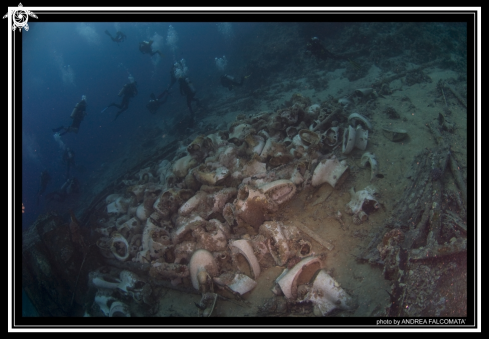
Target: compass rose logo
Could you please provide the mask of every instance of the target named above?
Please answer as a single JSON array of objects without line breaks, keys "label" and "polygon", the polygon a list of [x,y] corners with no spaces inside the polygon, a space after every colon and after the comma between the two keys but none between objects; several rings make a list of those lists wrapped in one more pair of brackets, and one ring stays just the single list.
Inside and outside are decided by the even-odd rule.
[{"label": "compass rose logo", "polygon": [[[20,32],[23,27],[27,32],[29,29],[29,27],[27,23],[28,21],[28,16],[30,16],[37,19],[39,17],[32,12],[23,8],[23,6],[20,2],[18,6],[19,8],[15,10],[12,10],[12,16],[13,24],[12,28],[13,32],[16,28],[19,28],[19,32]],[[3,19],[7,18],[8,14],[8,13],[3,16]]]}]

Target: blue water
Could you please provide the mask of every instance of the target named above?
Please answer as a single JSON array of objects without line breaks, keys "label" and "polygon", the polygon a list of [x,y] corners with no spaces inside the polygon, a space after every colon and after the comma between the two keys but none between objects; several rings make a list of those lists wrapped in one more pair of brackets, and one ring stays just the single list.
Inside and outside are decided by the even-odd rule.
[{"label": "blue water", "polygon": [[[64,182],[66,168],[61,160],[62,152],[53,137],[52,128],[71,125],[70,113],[83,94],[88,98],[87,115],[81,124],[78,134],[68,133],[62,137],[63,143],[75,151],[76,164],[85,167],[85,172],[74,170],[73,174],[83,184],[94,170],[100,166],[110,154],[126,143],[137,127],[155,125],[169,113],[150,114],[145,108],[150,92],[161,93],[169,83],[169,70],[175,61],[184,58],[189,70],[189,75],[197,89],[217,86],[215,58],[226,54],[230,60],[238,35],[257,25],[253,23],[233,23],[231,28],[214,23],[31,23],[28,34],[23,35],[22,80],[23,87],[22,96],[22,201],[25,207],[23,218],[23,229],[28,227],[44,211],[43,196],[40,204],[36,207],[36,197],[39,185],[41,171],[47,168],[52,178],[44,194],[59,189]],[[117,109],[112,107],[102,114],[102,109],[112,102],[120,103],[121,98],[116,95],[127,81],[129,73],[137,80],[139,94],[131,100],[128,110],[123,113],[113,122]],[[183,97],[178,93],[178,87],[174,86],[174,93],[164,106],[172,105],[174,114],[188,112]],[[153,49],[159,49],[165,56],[160,59],[141,53],[138,48],[139,41],[154,39]],[[126,34],[127,39],[120,43],[113,42],[105,33],[106,29],[114,36],[118,29]],[[170,24],[179,38],[171,45],[166,44]]]}]

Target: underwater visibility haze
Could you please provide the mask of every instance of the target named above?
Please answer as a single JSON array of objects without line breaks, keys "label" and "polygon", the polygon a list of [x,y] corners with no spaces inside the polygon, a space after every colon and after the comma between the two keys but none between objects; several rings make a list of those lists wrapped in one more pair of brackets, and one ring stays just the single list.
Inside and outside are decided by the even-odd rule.
[{"label": "underwater visibility haze", "polygon": [[153,316],[204,317],[372,317],[467,316],[467,32],[466,23],[253,23],[249,22],[99,23],[31,23],[22,38],[22,144],[23,316],[149,317]]}]

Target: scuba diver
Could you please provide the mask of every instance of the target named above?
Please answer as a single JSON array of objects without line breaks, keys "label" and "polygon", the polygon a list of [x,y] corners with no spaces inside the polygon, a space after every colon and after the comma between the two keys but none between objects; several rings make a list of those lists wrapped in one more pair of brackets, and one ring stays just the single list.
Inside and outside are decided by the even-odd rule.
[{"label": "scuba diver", "polygon": [[169,91],[177,81],[178,80],[177,73],[183,69],[179,63],[177,61],[172,67],[170,71],[170,83],[166,90],[167,91]]},{"label": "scuba diver", "polygon": [[196,90],[192,83],[188,77],[184,78],[179,78],[180,92],[181,95],[185,95],[186,99],[187,105],[191,114],[190,125],[191,128],[193,126],[195,113],[192,109],[191,104],[192,100],[197,102],[197,106],[200,107],[201,105],[199,99],[195,98],[196,92]]},{"label": "scuba diver", "polygon": [[159,54],[161,58],[163,55],[159,50],[153,51],[152,52],[152,48],[153,40],[148,41],[143,41],[139,43],[139,50],[144,54],[149,54],[152,56],[156,54]]},{"label": "scuba diver", "polygon": [[245,78],[246,77],[242,76],[239,82],[232,76],[225,74],[226,75],[222,75],[220,79],[221,85],[224,87],[226,87],[231,91],[235,85],[241,87]]},{"label": "scuba diver", "polygon": [[186,75],[188,69],[185,64],[185,60],[181,58],[181,60],[173,64],[170,70],[170,83],[166,89],[162,93],[156,97],[153,93],[151,93],[149,102],[146,106],[151,113],[154,114],[160,106],[166,102],[170,93],[170,90],[177,81],[181,78]]},{"label": "scuba diver", "polygon": [[70,167],[71,168],[75,166],[75,153],[68,147],[67,147],[64,152],[62,158],[63,162],[66,163],[67,167],[66,173],[66,177],[69,178],[70,171]]},{"label": "scuba diver", "polygon": [[[81,123],[86,115],[86,107],[87,103],[85,95],[82,95],[82,100],[76,104],[71,114],[71,118],[73,119],[71,126],[66,127],[62,126],[57,128],[52,129],[52,131],[57,133],[61,136],[69,132],[78,133],[79,128]],[[63,132],[59,133],[61,130],[65,130]]]},{"label": "scuba diver", "polygon": [[74,178],[68,178],[63,184],[59,190],[52,192],[46,195],[46,200],[60,202],[64,202],[67,197],[72,194],[75,194],[79,193],[80,189],[80,184],[77,178],[73,177]]},{"label": "scuba diver", "polygon": [[62,191],[66,193],[66,195],[75,194],[79,193],[80,189],[80,185],[79,180],[75,177],[68,179],[65,183],[61,188]]},{"label": "scuba diver", "polygon": [[114,106],[120,109],[116,114],[116,115],[113,121],[115,121],[119,115],[123,112],[128,109],[130,99],[138,94],[137,85],[137,83],[132,76],[131,74],[128,78],[130,83],[126,83],[123,87],[118,94],[118,96],[122,96],[121,104],[112,103],[110,104],[101,111],[101,113],[105,112],[109,107]]},{"label": "scuba diver", "polygon": [[156,97],[154,93],[150,93],[150,99],[147,105],[146,106],[150,113],[155,114],[159,108],[159,107],[165,103],[168,98],[169,94],[168,90],[165,90],[164,92],[157,97]]},{"label": "scuba diver", "polygon": [[306,46],[306,50],[308,51],[317,58],[324,60],[330,59],[341,60],[348,60],[348,59],[342,56],[336,55],[328,51],[321,43],[317,37],[312,37],[309,41]]},{"label": "scuba diver", "polygon": [[126,36],[123,32],[119,31],[116,32],[116,36],[114,38],[107,29],[106,31],[105,29],[105,33],[113,40],[111,41],[118,42],[116,43],[122,42],[127,38]]},{"label": "scuba diver", "polygon": [[37,205],[39,205],[39,200],[40,196],[44,193],[45,190],[47,185],[51,178],[47,170],[43,170],[41,173],[40,180],[40,185],[38,190],[37,199]]}]

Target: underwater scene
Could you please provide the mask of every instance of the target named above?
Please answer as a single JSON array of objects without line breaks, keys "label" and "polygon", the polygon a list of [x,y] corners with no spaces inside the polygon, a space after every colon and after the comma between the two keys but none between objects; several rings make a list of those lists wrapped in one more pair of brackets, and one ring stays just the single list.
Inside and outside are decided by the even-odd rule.
[{"label": "underwater scene", "polygon": [[22,316],[31,317],[467,317],[467,23],[393,22],[347,23],[307,22],[189,22],[159,23],[137,22],[31,22],[22,38]]}]

